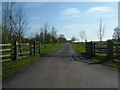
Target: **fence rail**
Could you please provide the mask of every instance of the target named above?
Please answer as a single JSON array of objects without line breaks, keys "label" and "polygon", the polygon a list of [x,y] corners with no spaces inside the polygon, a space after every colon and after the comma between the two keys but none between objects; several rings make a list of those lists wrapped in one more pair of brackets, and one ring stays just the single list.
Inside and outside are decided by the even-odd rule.
[{"label": "fence rail", "polygon": [[0,44],[0,46],[10,46],[12,44]]},{"label": "fence rail", "polygon": [[1,52],[10,51],[12,50],[10,49],[2,49],[1,51],[0,49]]},{"label": "fence rail", "polygon": [[87,42],[86,45],[86,52],[89,57],[91,57],[95,55],[97,54],[95,53],[99,53],[106,54],[106,57],[111,60],[117,57],[118,58],[120,58],[120,43],[113,42],[111,41],[107,41],[106,43],[104,42],[94,42],[90,41],[92,42]]},{"label": "fence rail", "polygon": [[21,58],[25,58],[33,55],[40,55],[40,49],[41,45],[40,47],[41,44],[38,42],[34,41],[34,43],[29,42],[31,43],[19,43],[16,41],[15,40],[14,44],[0,44],[0,47],[5,47],[1,49],[0,52],[2,52],[2,55],[0,55],[0,58],[2,58],[2,62],[12,60],[16,60]]},{"label": "fence rail", "polygon": [[6,54],[8,55],[2,55],[0,56],[1,58],[9,56],[11,56],[11,54]]},{"label": "fence rail", "polygon": [[18,45],[29,45],[29,43],[18,43]]}]

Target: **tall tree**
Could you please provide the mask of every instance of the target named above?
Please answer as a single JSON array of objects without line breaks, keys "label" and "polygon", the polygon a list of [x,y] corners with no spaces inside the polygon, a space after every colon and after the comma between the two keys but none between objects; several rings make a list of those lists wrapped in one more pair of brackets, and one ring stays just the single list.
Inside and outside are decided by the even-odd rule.
[{"label": "tall tree", "polygon": [[99,30],[97,33],[97,35],[101,42],[102,42],[103,36],[104,38],[105,30],[105,25],[103,25],[102,19],[100,19],[100,23]]},{"label": "tall tree", "polygon": [[56,43],[57,39],[56,41],[57,35],[57,31],[54,26],[52,26],[51,37],[51,41],[52,43]]},{"label": "tall tree", "polygon": [[59,43],[63,43],[67,42],[67,41],[64,35],[62,34],[60,34],[58,38]]},{"label": "tall tree", "polygon": [[83,41],[87,42],[87,37],[85,31],[81,31],[80,34],[80,36],[83,43]]},{"label": "tall tree", "polygon": [[23,4],[19,4],[16,11],[14,23],[15,27],[15,31],[14,29],[15,34],[17,37],[19,42],[21,43],[21,38],[24,37],[25,31],[27,30],[27,26],[28,22],[27,23],[27,18],[24,12],[24,8]]},{"label": "tall tree", "polygon": [[40,29],[40,34],[39,39],[40,37],[40,41],[43,45],[44,41],[44,34],[42,26]]},{"label": "tall tree", "polygon": [[19,41],[20,43],[21,41],[21,37],[22,39],[25,32],[25,30],[27,26],[27,17],[26,19],[25,14],[23,8],[23,2],[22,4],[13,2],[4,2],[3,5],[3,13],[2,14],[3,18],[2,19],[3,23],[2,24],[4,31],[7,30],[9,34],[9,37],[8,37],[11,44],[14,40],[12,39],[15,39]]},{"label": "tall tree", "polygon": [[15,8],[15,2],[4,2],[2,6],[2,18],[3,16],[2,21],[2,26],[5,32],[6,29],[9,33],[9,37],[8,38],[10,42],[11,43],[12,43],[12,39],[13,29],[14,26],[13,21],[15,10],[14,6]]},{"label": "tall tree", "polygon": [[47,23],[43,25],[42,30],[43,28],[43,32],[44,38],[43,39],[45,46],[46,49],[47,40],[47,36],[49,28],[48,23]]}]

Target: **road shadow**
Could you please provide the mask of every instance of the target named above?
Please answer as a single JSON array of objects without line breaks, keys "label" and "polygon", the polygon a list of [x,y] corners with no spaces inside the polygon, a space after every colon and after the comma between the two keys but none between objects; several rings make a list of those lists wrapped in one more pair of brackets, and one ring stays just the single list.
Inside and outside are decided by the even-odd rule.
[{"label": "road shadow", "polygon": [[82,55],[73,55],[70,57],[70,61],[74,61],[81,62],[88,63],[88,65],[92,65],[101,64],[100,62],[95,62],[90,59],[85,59],[87,58],[82,57]]}]

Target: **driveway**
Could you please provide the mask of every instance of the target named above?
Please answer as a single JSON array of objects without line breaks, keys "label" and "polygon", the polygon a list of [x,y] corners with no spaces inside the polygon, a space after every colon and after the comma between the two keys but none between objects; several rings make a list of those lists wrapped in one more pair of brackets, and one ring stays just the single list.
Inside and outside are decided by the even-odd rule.
[{"label": "driveway", "polygon": [[9,78],[4,80],[3,81],[3,88],[118,88],[118,72],[116,71],[114,71],[107,67],[99,64],[89,64],[84,62],[73,60],[75,59],[70,56],[73,56],[78,55],[70,43],[68,43],[65,45],[60,49],[52,54],[45,57],[30,64],[23,69],[19,70],[18,72]]}]

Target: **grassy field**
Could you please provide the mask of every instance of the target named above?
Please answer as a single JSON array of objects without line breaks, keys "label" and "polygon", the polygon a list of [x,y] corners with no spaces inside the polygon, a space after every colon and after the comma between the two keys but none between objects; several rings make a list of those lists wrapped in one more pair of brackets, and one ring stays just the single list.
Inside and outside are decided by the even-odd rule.
[{"label": "grassy field", "polygon": [[64,45],[66,44],[64,43],[60,43],[62,44],[46,44],[46,49],[44,44],[42,45],[41,46],[41,53],[45,55],[49,54],[55,51]]},{"label": "grassy field", "polygon": [[84,44],[78,43],[72,43],[72,44],[74,48],[77,52],[82,54],[86,53],[85,44],[83,43]]},{"label": "grassy field", "polygon": [[[107,60],[106,57],[107,54],[98,53],[93,57],[92,56],[91,60],[98,63],[101,63],[105,65],[110,67],[115,70],[120,71],[120,67],[119,69],[118,65],[120,62],[120,60],[116,59],[112,60]],[[72,43],[73,46],[78,53],[83,54],[83,57],[87,58],[86,54],[85,56],[86,50],[85,45],[84,44],[76,43]],[[106,62],[103,61],[108,61]],[[104,62],[105,63],[103,63],[103,62]]]},{"label": "grassy field", "polygon": [[[20,69],[24,67],[30,63],[34,61],[38,60],[43,57],[41,56],[32,56],[27,58],[16,60],[7,61],[2,63],[2,77],[4,78],[8,77]],[[44,45],[41,46],[41,53],[44,55],[49,54],[57,50],[62,47],[65,43],[60,43],[62,44],[54,44],[56,45],[47,44],[46,49]]]}]

